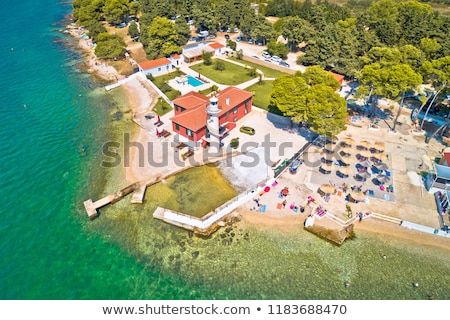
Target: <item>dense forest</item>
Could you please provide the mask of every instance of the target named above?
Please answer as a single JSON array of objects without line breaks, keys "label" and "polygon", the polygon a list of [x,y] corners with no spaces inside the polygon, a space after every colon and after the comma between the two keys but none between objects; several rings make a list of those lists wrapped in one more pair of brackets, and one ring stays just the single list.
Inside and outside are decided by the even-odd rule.
[{"label": "dense forest", "polygon": [[[86,26],[92,39],[97,42],[96,54],[102,58],[120,58],[124,51],[124,42],[115,35],[106,34],[104,23],[118,25],[131,19],[138,20],[139,29],[134,21],[130,24],[129,34],[141,42],[149,59],[161,57],[175,52],[179,52],[190,36],[190,26],[213,33],[222,30],[238,28],[241,35],[263,41],[269,50],[301,52],[298,56],[297,64],[313,65],[342,74],[349,78],[357,78],[360,82],[360,93],[382,96],[400,101],[408,91],[415,90],[421,84],[428,83],[438,92],[446,92],[450,74],[450,17],[435,11],[429,4],[415,0],[406,1],[384,0],[350,0],[343,6],[319,0],[315,1],[275,0],[252,3],[248,0],[142,0],[138,1],[122,0],[74,0],[73,13],[79,24]],[[298,76],[278,81],[279,87],[305,82]],[[266,16],[276,17],[276,23],[269,22]],[[281,34],[287,43],[276,43]],[[276,102],[276,95],[271,99]],[[445,3],[450,0],[440,0]]]}]

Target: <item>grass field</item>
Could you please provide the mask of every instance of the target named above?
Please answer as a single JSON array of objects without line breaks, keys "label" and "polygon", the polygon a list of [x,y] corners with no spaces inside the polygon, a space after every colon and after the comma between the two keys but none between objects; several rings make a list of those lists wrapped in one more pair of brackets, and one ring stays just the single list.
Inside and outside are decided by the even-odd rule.
[{"label": "grass field", "polygon": [[277,114],[282,114],[277,108],[270,107],[270,96],[272,89],[273,85],[273,81],[262,81],[262,84],[258,83],[246,88],[245,90],[254,93],[253,100],[253,105],[257,107],[268,111]]},{"label": "grass field", "polygon": [[228,59],[241,63],[254,68],[258,69],[263,72],[265,77],[270,78],[277,78],[283,75],[290,74],[285,72],[284,72],[267,67],[250,61],[244,60],[239,60],[235,57],[229,57]]},{"label": "grass field", "polygon": [[214,69],[214,64],[215,60],[213,59],[212,65],[207,66],[202,63],[194,65],[189,68],[220,84],[229,85],[237,85],[252,79],[252,77],[248,75],[249,70],[235,64],[226,61],[220,60],[225,66],[225,70],[220,71]]}]

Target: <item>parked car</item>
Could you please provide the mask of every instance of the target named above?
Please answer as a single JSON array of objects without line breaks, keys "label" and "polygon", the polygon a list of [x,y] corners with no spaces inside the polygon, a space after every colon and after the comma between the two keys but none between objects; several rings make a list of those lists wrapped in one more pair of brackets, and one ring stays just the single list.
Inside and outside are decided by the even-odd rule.
[{"label": "parked car", "polygon": [[207,36],[206,39],[212,39],[216,38],[216,35],[215,34],[211,34]]},{"label": "parked car", "polygon": [[263,60],[266,62],[272,63],[271,62],[273,61],[271,59],[267,59],[267,58]]},{"label": "parked car", "polygon": [[257,45],[262,46],[263,45],[263,41],[261,40],[257,40],[256,43]]},{"label": "parked car", "polygon": [[123,28],[127,26],[127,23],[123,22],[119,24],[115,27],[119,28]]},{"label": "parked car", "polygon": [[243,37],[239,36],[236,38],[236,42],[238,42],[242,40],[242,38]]},{"label": "parked car", "polygon": [[263,51],[262,54],[263,57],[267,59],[270,59],[271,57],[271,56],[267,51]]},{"label": "parked car", "polygon": [[259,59],[259,57],[255,55],[253,56],[252,57],[252,58],[257,59]]},{"label": "parked car", "polygon": [[282,61],[283,60],[279,57],[277,56],[273,56],[272,55],[271,60],[278,63]]},{"label": "parked car", "polygon": [[254,44],[254,40],[250,38],[248,42],[250,44]]},{"label": "parked car", "polygon": [[234,28],[233,31],[234,33],[238,33],[239,32],[238,28]]},{"label": "parked car", "polygon": [[285,67],[290,68],[290,66],[287,62],[283,61],[280,61],[279,64],[280,66],[284,66]]},{"label": "parked car", "polygon": [[225,39],[229,40],[230,38],[229,34],[225,34]]},{"label": "parked car", "polygon": [[251,128],[253,127],[246,126],[242,126],[241,128],[240,126],[240,132],[250,135],[254,135],[255,133],[255,129]]}]

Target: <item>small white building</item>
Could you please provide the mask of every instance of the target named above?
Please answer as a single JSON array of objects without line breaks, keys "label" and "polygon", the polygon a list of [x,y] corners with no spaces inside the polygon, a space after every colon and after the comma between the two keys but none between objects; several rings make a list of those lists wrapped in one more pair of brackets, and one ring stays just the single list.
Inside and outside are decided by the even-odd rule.
[{"label": "small white building", "polygon": [[150,74],[154,77],[161,75],[166,74],[172,71],[173,67],[172,66],[172,61],[166,58],[160,58],[158,59],[145,61],[141,63],[138,64],[139,68],[139,71],[143,73],[144,75],[148,75]]},{"label": "small white building", "polygon": [[217,42],[211,42],[213,43],[209,43],[209,48],[210,46],[213,50],[214,48],[214,56],[219,56],[225,53],[225,46]]},{"label": "small white building", "polygon": [[174,68],[178,68],[181,67],[182,61],[183,59],[181,55],[174,53],[176,54],[172,54],[169,58],[169,60],[171,60],[173,69]]}]

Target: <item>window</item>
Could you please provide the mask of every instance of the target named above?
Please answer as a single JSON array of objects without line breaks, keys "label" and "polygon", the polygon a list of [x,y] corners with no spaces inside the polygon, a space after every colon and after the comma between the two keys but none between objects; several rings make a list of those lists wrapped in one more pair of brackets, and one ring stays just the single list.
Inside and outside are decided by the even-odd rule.
[{"label": "window", "polygon": [[249,99],[245,100],[245,107],[248,107],[249,101]]},{"label": "window", "polygon": [[226,119],[229,119],[229,111],[227,111],[226,114]]},{"label": "window", "polygon": [[176,123],[175,126],[175,127],[178,132],[180,128],[179,124]]},{"label": "window", "polygon": [[238,109],[238,107],[237,106],[233,108],[233,113],[237,113]]},{"label": "window", "polygon": [[189,129],[186,129],[186,134],[191,137],[193,136],[193,132]]},{"label": "window", "polygon": [[237,116],[234,116],[233,121],[236,122],[237,120]]},{"label": "window", "polygon": [[175,105],[175,111],[179,111],[179,109],[178,105]]},{"label": "window", "polygon": [[161,69],[162,68],[158,67],[158,71],[161,71]]}]

